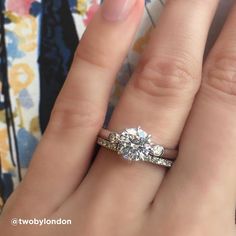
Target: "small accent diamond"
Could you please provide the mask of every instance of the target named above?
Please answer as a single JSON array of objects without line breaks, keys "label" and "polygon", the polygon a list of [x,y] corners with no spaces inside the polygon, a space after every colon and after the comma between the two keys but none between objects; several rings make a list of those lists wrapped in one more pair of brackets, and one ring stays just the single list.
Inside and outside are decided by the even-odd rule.
[{"label": "small accent diamond", "polygon": [[159,145],[156,145],[152,147],[152,153],[156,156],[160,157],[161,156],[164,154],[164,148],[163,147]]},{"label": "small accent diamond", "polygon": [[115,133],[111,133],[108,138],[111,143],[118,143],[119,139],[119,134]]}]

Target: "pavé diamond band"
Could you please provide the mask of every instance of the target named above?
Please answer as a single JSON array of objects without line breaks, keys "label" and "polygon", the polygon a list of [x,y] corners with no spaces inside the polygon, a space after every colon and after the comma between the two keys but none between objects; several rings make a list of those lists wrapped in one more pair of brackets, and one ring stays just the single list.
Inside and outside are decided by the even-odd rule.
[{"label": "pav\u00e9 diamond band", "polygon": [[151,139],[151,135],[150,135],[144,131],[140,127],[136,128],[129,128],[119,133],[110,131],[105,129],[101,129],[97,142],[99,145],[116,152],[126,160],[133,161],[141,161],[148,162],[162,166],[167,167],[171,167],[177,155],[178,151],[174,149],[167,149],[160,145],[153,143]]}]

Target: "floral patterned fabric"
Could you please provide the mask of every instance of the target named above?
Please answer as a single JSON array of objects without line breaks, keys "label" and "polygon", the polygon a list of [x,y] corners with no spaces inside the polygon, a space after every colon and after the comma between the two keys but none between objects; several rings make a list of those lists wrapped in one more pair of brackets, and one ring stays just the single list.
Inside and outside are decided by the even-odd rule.
[{"label": "floral patterned fabric", "polygon": [[[58,94],[65,80],[77,45],[86,27],[102,1],[95,0],[0,0],[0,208],[25,174],[33,153],[48,122],[51,110]],[[107,123],[117,101],[133,69],[149,38],[149,34],[159,17],[160,13],[164,6],[164,1],[158,0],[146,0],[145,11],[141,25],[125,62],[118,76],[113,89],[113,93],[107,115],[106,122]],[[215,22],[215,28],[213,27],[210,34],[209,46],[213,42],[225,17],[225,14],[232,1],[228,0],[221,3],[221,9]]]}]

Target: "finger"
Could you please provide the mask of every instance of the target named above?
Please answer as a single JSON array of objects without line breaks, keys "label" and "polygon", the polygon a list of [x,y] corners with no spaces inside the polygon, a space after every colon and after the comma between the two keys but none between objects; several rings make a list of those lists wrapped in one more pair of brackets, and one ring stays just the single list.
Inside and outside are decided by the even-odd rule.
[{"label": "finger", "polygon": [[[186,119],[192,104],[193,99],[200,83],[201,67],[204,49],[208,31],[217,5],[217,1],[193,1],[173,0],[168,2],[157,27],[154,31],[150,42],[131,81],[128,85],[120,102],[112,118],[109,129],[116,131],[120,131],[125,128],[141,126],[145,130],[153,135],[159,143],[167,147],[172,148],[176,147]],[[82,197],[74,196],[83,202],[82,198],[88,199],[95,204],[102,205],[117,201],[122,202],[122,207],[118,206],[119,210],[132,208],[132,212],[143,210],[152,200],[165,173],[165,169],[145,163],[136,163],[132,165],[120,159],[113,153],[106,150],[102,149],[89,173],[80,187],[78,192]],[[97,201],[105,198],[105,202],[99,203]]]},{"label": "finger", "polygon": [[[200,217],[210,210],[219,213],[218,219],[227,221],[231,226],[235,224],[236,177],[236,173],[235,169],[236,163],[236,149],[235,145],[236,135],[236,69],[236,32],[235,28],[236,18],[236,6],[234,6],[221,34],[207,59],[203,72],[203,82],[199,93],[196,100],[182,140],[179,158],[169,177],[163,186],[162,194],[156,199],[164,198],[167,203],[174,200],[170,197],[178,195],[175,204],[181,206],[181,202],[185,204],[186,209],[191,206],[191,211],[196,212],[201,212]],[[161,205],[160,200],[156,205]],[[193,208],[193,201],[195,203]],[[173,186],[179,186],[178,188]]]},{"label": "finger", "polygon": [[[58,206],[77,186],[83,177],[91,158],[97,134],[103,123],[109,96],[115,76],[121,65],[126,55],[127,51],[137,27],[142,12],[143,6],[142,0],[130,1],[123,8],[124,0],[116,0],[115,2],[107,0],[92,21],[83,37],[75,56],[75,58],[66,82],[58,98],[55,106],[53,110],[49,125],[43,138],[35,154],[26,177],[25,176],[24,183],[21,187],[22,192],[27,191],[21,199],[30,207],[35,206],[35,202],[40,199],[48,199],[42,204],[39,205],[40,211]],[[122,34],[122,40],[119,39]],[[25,199],[31,199],[30,202]]]}]

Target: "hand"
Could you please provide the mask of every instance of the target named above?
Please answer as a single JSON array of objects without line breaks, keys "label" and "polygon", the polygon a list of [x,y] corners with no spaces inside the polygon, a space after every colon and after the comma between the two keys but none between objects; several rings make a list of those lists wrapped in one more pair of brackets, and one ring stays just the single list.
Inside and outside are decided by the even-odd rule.
[{"label": "hand", "polygon": [[[139,125],[154,136],[163,146],[174,148],[179,145],[179,155],[173,167],[167,172],[165,168],[141,162],[130,164],[120,158],[113,152],[101,148],[92,166],[89,168],[98,133],[102,127],[110,93],[117,73],[125,57],[142,14],[143,8],[143,0],[107,0],[91,22],[79,46],[67,80],[57,100],[47,129],[35,153],[29,169],[23,181],[9,199],[1,216],[0,231],[4,236],[25,235],[40,235],[123,236],[201,236],[235,236],[236,164],[236,33],[235,27],[236,19],[236,6],[232,11],[222,32],[203,66],[203,57],[208,31],[218,3],[218,0],[169,0],[158,24],[153,32],[149,43],[113,115],[109,126],[110,130],[120,131],[128,127],[135,127]],[[41,227],[29,225],[10,226],[11,218],[33,219],[31,218],[64,219],[72,219],[72,225],[45,225]]]}]

